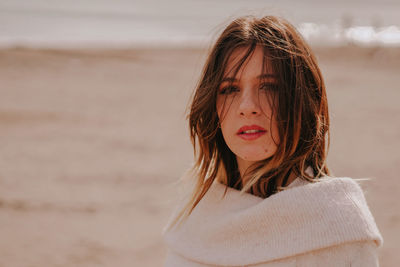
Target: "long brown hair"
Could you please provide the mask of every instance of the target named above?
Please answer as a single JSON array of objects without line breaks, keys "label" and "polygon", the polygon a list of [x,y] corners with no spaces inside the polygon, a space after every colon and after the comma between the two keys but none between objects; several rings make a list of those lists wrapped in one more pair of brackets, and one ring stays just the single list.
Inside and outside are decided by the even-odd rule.
[{"label": "long brown hair", "polygon": [[[211,50],[207,59],[199,82],[195,90],[190,108],[189,121],[190,134],[196,159],[191,178],[196,180],[190,200],[179,214],[173,224],[185,214],[189,215],[206,193],[215,179],[227,186],[265,198],[285,188],[289,175],[293,174],[310,182],[315,182],[320,178],[329,174],[329,170],[326,164],[326,158],[329,145],[329,120],[327,99],[324,82],[315,58],[309,47],[294,27],[287,20],[273,16],[258,18],[251,16],[244,16],[236,19],[229,24],[219,37]],[[223,138],[219,123],[216,107],[217,92],[226,69],[228,60],[234,51],[239,48],[247,48],[247,52],[236,67],[236,73],[251,54],[257,46],[263,47],[264,59],[268,57],[277,76],[278,87],[277,103],[274,109],[279,131],[279,143],[276,152],[272,157],[252,165],[250,171],[245,173],[248,178],[246,185],[241,184],[242,178],[239,173],[235,155],[230,151]],[[305,171],[310,168],[313,174]]]}]

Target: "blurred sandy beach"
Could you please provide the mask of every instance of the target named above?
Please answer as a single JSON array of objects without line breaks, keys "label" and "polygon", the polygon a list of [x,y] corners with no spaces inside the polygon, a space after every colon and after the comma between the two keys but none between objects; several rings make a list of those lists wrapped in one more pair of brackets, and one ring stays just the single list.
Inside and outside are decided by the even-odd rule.
[{"label": "blurred sandy beach", "polygon": [[[185,107],[200,74],[206,51],[197,49],[63,50],[10,48],[0,50],[0,226],[0,266],[162,266],[165,253],[161,232],[175,204],[177,191],[173,184],[192,163],[192,150],[188,136]],[[332,123],[331,147],[329,157],[330,166],[336,176],[372,179],[362,184],[368,202],[384,239],[384,245],[380,252],[380,262],[383,267],[396,266],[400,259],[397,252],[400,239],[400,206],[398,202],[400,161],[400,104],[400,48],[389,48],[348,46],[333,48],[314,48],[327,85]]]}]

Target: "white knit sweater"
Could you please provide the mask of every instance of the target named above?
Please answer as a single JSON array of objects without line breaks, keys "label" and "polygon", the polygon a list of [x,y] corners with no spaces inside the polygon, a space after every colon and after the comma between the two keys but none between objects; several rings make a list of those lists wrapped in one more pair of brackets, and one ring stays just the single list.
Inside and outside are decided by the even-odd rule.
[{"label": "white knit sweater", "polygon": [[[327,178],[317,183],[309,183],[297,178],[288,188],[265,199],[246,193],[242,196],[237,189],[229,188],[223,199],[225,187],[216,180],[185,222],[179,227],[166,231],[167,224],[163,232],[164,240],[167,246],[167,255],[164,267],[225,266],[299,266],[310,267],[347,266],[358,267],[378,266],[377,248],[382,245],[383,240],[369,209],[360,186],[352,178]],[[181,207],[179,205],[172,216],[170,222]]]}]

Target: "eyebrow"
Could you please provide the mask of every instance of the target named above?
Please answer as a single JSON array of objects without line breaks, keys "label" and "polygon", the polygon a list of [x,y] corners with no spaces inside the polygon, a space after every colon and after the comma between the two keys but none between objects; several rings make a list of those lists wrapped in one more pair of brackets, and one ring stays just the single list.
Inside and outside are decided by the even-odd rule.
[{"label": "eyebrow", "polygon": [[[256,77],[261,80],[261,79],[272,78],[277,78],[277,75],[273,74],[262,74]],[[221,84],[223,82],[234,82],[239,80],[233,77],[226,77],[221,80]]]}]

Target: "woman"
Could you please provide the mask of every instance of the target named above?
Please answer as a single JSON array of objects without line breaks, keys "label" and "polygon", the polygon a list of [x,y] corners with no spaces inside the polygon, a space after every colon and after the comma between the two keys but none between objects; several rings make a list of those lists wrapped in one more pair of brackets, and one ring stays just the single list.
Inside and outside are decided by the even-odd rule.
[{"label": "woman", "polygon": [[329,141],[329,115],[324,82],[314,56],[305,42],[290,23],[283,19],[271,16],[259,18],[249,16],[236,19],[225,29],[211,50],[193,98],[189,118],[191,137],[197,157],[190,180],[195,181],[193,190],[177,209],[163,233],[168,249],[165,266],[367,266],[378,266],[377,248],[381,246],[383,241],[359,186],[352,178],[332,178],[326,163],[326,158]]}]

